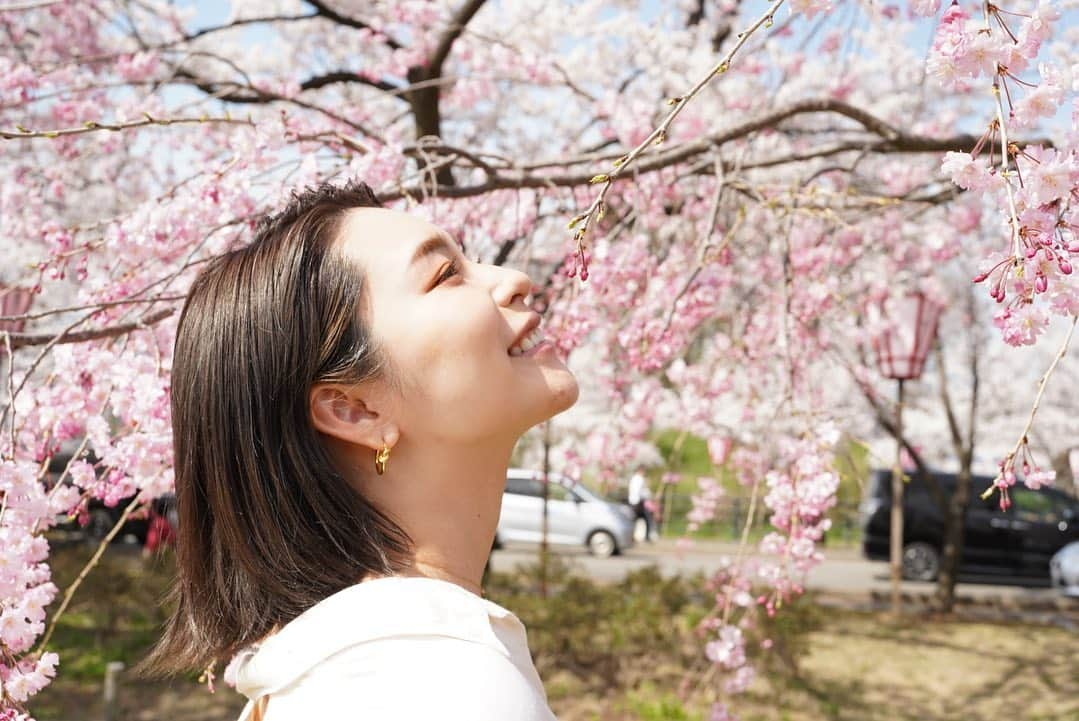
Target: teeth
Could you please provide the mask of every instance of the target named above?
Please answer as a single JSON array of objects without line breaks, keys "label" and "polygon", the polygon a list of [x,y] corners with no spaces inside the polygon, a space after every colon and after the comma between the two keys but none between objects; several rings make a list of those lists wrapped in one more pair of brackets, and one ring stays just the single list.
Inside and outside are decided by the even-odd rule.
[{"label": "teeth", "polygon": [[524,338],[516,344],[510,350],[510,355],[516,356],[526,352],[545,339],[545,335],[541,329],[537,327]]}]

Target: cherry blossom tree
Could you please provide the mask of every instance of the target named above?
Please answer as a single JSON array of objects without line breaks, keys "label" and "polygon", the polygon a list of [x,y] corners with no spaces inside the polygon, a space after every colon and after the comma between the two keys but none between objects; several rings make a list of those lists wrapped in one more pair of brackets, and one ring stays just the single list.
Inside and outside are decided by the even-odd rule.
[{"label": "cherry blossom tree", "polygon": [[[5,398],[0,423],[0,719],[27,719],[26,703],[57,671],[49,634],[78,586],[59,597],[49,573],[46,530],[63,517],[84,515],[92,497],[133,512],[170,488],[169,371],[174,327],[188,284],[207,260],[247,241],[254,221],[296,187],[359,177],[395,207],[424,214],[454,234],[469,257],[525,268],[538,283],[548,331],[564,352],[608,411],[580,443],[562,448],[555,465],[611,480],[637,456],[651,429],[672,420],[707,439],[715,461],[734,468],[752,501],[769,509],[771,528],[755,561],[741,554],[713,579],[717,606],[703,624],[714,675],[698,687],[715,702],[713,719],[727,718],[729,698],[754,680],[747,647],[760,614],[781,613],[816,562],[838,483],[831,454],[853,404],[837,377],[879,384],[859,351],[877,331],[866,310],[915,287],[946,303],[979,282],[998,345],[1039,346],[1051,324],[1064,329],[1028,398],[1028,412],[997,452],[999,502],[1019,477],[1032,486],[1053,480],[1028,440],[1079,313],[1075,203],[1079,194],[1078,32],[1066,2],[880,4],[819,0],[544,3],[537,0],[233,1],[224,15],[159,0],[0,0],[0,217],[1,281],[29,306],[4,303]],[[716,507],[717,485],[702,478],[694,517],[703,522]],[[59,483],[44,484],[49,460],[64,448],[74,451]]]}]

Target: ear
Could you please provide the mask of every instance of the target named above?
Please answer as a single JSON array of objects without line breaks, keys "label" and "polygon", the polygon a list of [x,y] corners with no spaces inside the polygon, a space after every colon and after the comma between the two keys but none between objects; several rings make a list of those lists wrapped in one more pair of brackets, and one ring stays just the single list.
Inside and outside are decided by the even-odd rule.
[{"label": "ear", "polygon": [[385,445],[393,446],[400,435],[397,427],[362,397],[358,389],[335,384],[315,384],[309,394],[310,421],[316,430],[325,435],[354,446],[362,446],[378,451]]}]

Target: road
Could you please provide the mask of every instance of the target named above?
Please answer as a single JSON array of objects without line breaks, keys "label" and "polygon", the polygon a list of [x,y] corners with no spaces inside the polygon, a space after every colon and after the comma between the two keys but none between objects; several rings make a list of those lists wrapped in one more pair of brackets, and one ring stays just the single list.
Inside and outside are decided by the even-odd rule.
[{"label": "road", "polygon": [[[698,540],[690,550],[682,552],[677,549],[673,540],[663,539],[653,544],[640,544],[623,555],[605,559],[594,558],[583,548],[552,547],[559,557],[570,562],[580,572],[599,581],[612,582],[619,580],[630,571],[655,564],[664,575],[707,573],[717,570],[723,557],[735,558],[738,550],[737,544]],[[887,564],[883,562],[870,562],[861,557],[860,549],[848,547],[824,548],[825,561],[811,571],[807,583],[808,589],[829,594],[845,594],[869,597],[875,594],[888,594],[890,587]],[[957,597],[973,600],[1003,599],[1016,602],[1053,603],[1058,595],[1049,587],[1027,587],[997,584],[991,579],[966,579],[957,586]],[[492,553],[492,570],[505,572],[522,563],[531,563],[536,561],[538,546],[526,544],[513,544]],[[933,593],[936,584],[904,581],[902,591],[912,597],[922,597]]]}]

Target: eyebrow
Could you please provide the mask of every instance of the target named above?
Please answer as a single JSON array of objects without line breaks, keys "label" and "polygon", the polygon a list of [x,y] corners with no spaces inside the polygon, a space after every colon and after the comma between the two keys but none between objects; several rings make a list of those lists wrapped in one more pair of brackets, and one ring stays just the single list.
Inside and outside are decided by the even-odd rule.
[{"label": "eyebrow", "polygon": [[455,253],[456,249],[453,244],[441,235],[433,235],[424,240],[415,250],[409,263],[410,266],[429,256],[437,254],[443,251],[448,251],[451,255]]}]

